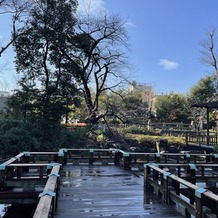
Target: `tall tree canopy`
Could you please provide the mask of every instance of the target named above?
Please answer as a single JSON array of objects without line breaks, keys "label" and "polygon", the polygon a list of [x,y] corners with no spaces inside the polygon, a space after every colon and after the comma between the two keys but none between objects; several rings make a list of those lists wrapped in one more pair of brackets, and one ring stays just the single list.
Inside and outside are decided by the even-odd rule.
[{"label": "tall tree canopy", "polygon": [[[68,1],[64,0],[56,1],[42,0],[37,2],[32,9],[26,26],[19,29],[19,33],[25,33],[18,38],[14,44],[16,53],[16,62],[17,70],[21,75],[20,85],[24,87],[28,85],[36,88],[35,101],[36,111],[46,119],[53,118],[59,118],[65,113],[68,108],[69,102],[76,90],[81,92],[85,101],[88,113],[86,121],[96,123],[100,119],[105,116],[111,115],[107,108],[99,110],[99,100],[105,95],[107,91],[116,88],[125,80],[122,74],[123,69],[127,66],[125,52],[128,47],[127,43],[126,21],[122,21],[118,16],[112,16],[103,11],[99,16],[84,16],[80,19],[76,20],[74,16],[76,11],[77,4],[75,0]],[[65,97],[65,106],[62,98]]]},{"label": "tall tree canopy", "polygon": [[68,61],[60,51],[60,49],[71,50],[70,44],[67,41],[68,35],[74,35],[74,27],[76,20],[73,16],[76,10],[77,5],[76,1],[58,0],[40,0],[42,1],[37,1],[30,11],[28,19],[27,25],[18,30],[20,37],[15,41],[14,45],[16,53],[16,64],[17,72],[22,76],[19,82],[24,91],[28,90],[24,87],[30,87],[35,90],[32,102],[34,105],[33,109],[37,115],[41,116],[46,124],[53,120],[60,120],[61,116],[66,113],[66,99],[73,96],[75,89],[75,77],[73,77],[77,70],[77,64]]}]

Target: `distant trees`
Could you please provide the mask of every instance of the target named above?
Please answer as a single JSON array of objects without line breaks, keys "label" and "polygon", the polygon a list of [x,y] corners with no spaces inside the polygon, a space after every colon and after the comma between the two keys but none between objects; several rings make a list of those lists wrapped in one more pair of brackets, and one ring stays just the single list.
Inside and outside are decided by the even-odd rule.
[{"label": "distant trees", "polygon": [[197,127],[199,120],[199,116],[204,116],[206,112],[204,108],[200,108],[192,107],[193,104],[196,104],[210,101],[213,97],[217,95],[217,91],[216,75],[212,75],[201,78],[196,85],[192,86],[188,94],[187,95],[174,93],[165,94],[157,96],[155,102],[156,120],[163,122],[180,122],[189,123],[192,121],[194,121]]},{"label": "distant trees", "polygon": [[170,94],[165,94],[157,96],[156,98],[155,105],[156,115],[156,119],[162,122],[183,122],[185,123],[190,122],[190,116],[188,108],[187,99],[185,95],[181,94],[173,93],[168,93]]},{"label": "distant trees", "polygon": [[[211,76],[207,76],[200,79],[197,84],[192,87],[191,88],[188,97],[188,102],[190,106],[194,104],[206,103],[207,102],[213,101],[213,98],[217,96],[217,84],[216,75],[209,75]],[[199,126],[199,117],[206,117],[206,112],[205,108],[195,107],[191,107],[190,110],[193,122],[194,121],[197,127],[198,124]],[[211,114],[210,116],[211,120],[214,118],[211,110]]]},{"label": "distant trees", "polygon": [[191,104],[196,103],[200,103],[205,102],[210,98],[216,94],[217,94],[216,76],[214,75],[209,75],[211,76],[207,76],[200,79],[197,84],[191,87],[189,94],[189,100]]},{"label": "distant trees", "polygon": [[139,93],[135,92],[128,92],[130,91],[124,89],[120,89],[119,91],[119,95],[117,94],[112,93],[108,95],[107,100],[107,107],[111,114],[111,115],[108,119],[109,122],[114,123],[121,123],[140,124],[144,124],[148,119],[148,110],[149,112],[148,106],[148,102],[143,102],[142,97]]}]

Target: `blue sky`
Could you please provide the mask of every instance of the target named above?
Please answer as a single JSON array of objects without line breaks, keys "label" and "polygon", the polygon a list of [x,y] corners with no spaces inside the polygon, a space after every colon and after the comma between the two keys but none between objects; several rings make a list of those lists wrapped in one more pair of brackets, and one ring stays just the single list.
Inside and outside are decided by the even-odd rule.
[{"label": "blue sky", "polygon": [[213,72],[211,67],[203,65],[200,60],[201,41],[206,38],[206,32],[210,26],[218,27],[218,0],[135,0],[104,0],[103,5],[108,10],[119,14],[124,18],[128,18],[132,24],[130,31],[130,43],[132,47],[130,55],[132,61],[136,68],[135,77],[137,81],[152,84],[155,90],[159,93],[172,91],[177,92],[187,93],[193,85],[197,83],[199,79]]},{"label": "blue sky", "polygon": [[[135,68],[132,79],[142,83],[148,83],[152,85],[157,93],[176,92],[187,93],[193,85],[197,84],[200,78],[214,72],[211,67],[203,65],[200,61],[201,40],[206,38],[206,32],[210,26],[218,27],[218,0],[125,0],[79,0],[80,7],[85,3],[86,6],[91,4],[91,8],[94,12],[101,7],[110,12],[118,14],[124,19],[128,19],[130,24],[128,27],[130,38],[131,49],[128,55],[132,64]],[[12,64],[13,56],[9,50],[0,60],[0,64],[7,62],[7,69],[3,75],[0,75],[4,80],[1,84],[1,88],[6,80],[12,87],[15,83],[16,77],[14,73]],[[5,20],[0,19],[0,37],[2,38],[2,28],[6,31],[8,25]]]}]

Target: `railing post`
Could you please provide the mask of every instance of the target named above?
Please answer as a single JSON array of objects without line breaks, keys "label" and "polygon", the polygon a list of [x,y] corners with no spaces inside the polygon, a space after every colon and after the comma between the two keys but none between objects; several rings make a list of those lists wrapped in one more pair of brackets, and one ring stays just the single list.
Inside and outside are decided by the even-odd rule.
[{"label": "railing post", "polygon": [[34,153],[33,158],[33,163],[36,163],[36,155]]},{"label": "railing post", "polygon": [[[24,153],[24,161],[25,163],[29,163],[30,161],[30,152],[27,151],[22,153]],[[29,167],[23,167],[23,171],[26,172],[28,172],[29,171]]]},{"label": "railing post", "polygon": [[176,195],[179,195],[180,193],[180,183],[178,181],[174,180],[172,181],[172,185],[176,193]]},{"label": "railing post", "polygon": [[[213,158],[209,155],[206,155],[206,163],[208,163],[212,161],[211,159]],[[206,154],[211,154],[208,152],[206,152]]]},{"label": "railing post", "polygon": [[155,153],[155,159],[156,163],[160,163],[160,153],[158,152],[159,153]]},{"label": "railing post", "polygon": [[67,162],[68,149],[64,148],[60,149],[63,151],[64,155],[64,163],[66,166]]},{"label": "railing post", "polygon": [[[158,176],[158,171],[157,171],[153,169],[152,172],[152,176],[154,181],[156,181],[158,179],[159,175]],[[152,163],[152,165],[158,167],[158,165],[156,163]]]},{"label": "railing post", "polygon": [[215,137],[215,143],[217,146],[218,139],[217,141],[217,136],[218,134],[216,132]]},{"label": "railing post", "polygon": [[203,205],[202,201],[203,201],[202,197],[202,193],[206,192],[207,190],[203,188],[198,188],[200,189],[195,190],[195,195],[196,207],[195,205],[196,209],[196,218],[201,218],[203,217],[203,213],[202,209]]},{"label": "railing post", "polygon": [[1,165],[0,167],[0,191],[3,191],[4,189],[5,175],[5,169],[1,168]]},{"label": "railing post", "polygon": [[89,165],[93,165],[94,159],[94,149],[89,149]]},{"label": "railing post", "polygon": [[191,155],[188,153],[186,153],[185,156],[186,163],[190,163]]},{"label": "railing post", "polygon": [[115,149],[114,152],[115,152],[114,155],[114,163],[115,165],[119,165],[120,164],[119,155],[119,149]]},{"label": "railing post", "polygon": [[[189,175],[190,175],[188,180],[193,184],[197,183],[196,182],[196,174],[195,176],[196,172],[196,168],[195,164],[189,164],[188,168],[189,170]],[[195,199],[194,196],[194,191],[190,189],[189,200],[190,198],[190,204],[194,204]]]},{"label": "railing post", "polygon": [[146,164],[144,164],[144,193],[146,190],[147,189],[151,187],[149,184],[149,178],[151,171],[150,166],[149,168],[150,163]]},{"label": "railing post", "polygon": [[188,132],[185,132],[185,141],[187,147],[188,145]]},{"label": "railing post", "polygon": [[167,203],[169,203],[170,199],[169,198],[169,192],[168,181],[169,175],[172,173],[168,172],[165,172],[163,175],[163,180],[164,178],[163,185],[163,189],[164,187],[163,192],[163,200]]},{"label": "railing post", "polygon": [[44,169],[41,165],[39,168],[39,178],[42,179],[43,177],[43,173]]},{"label": "railing post", "polygon": [[64,164],[64,153],[61,149],[58,153],[58,163],[63,164]]},{"label": "railing post", "polygon": [[218,162],[218,154],[213,154],[214,162],[216,165]]},{"label": "railing post", "polygon": [[20,166],[18,167],[17,168],[17,178],[20,179],[21,177],[22,171],[22,167]]},{"label": "railing post", "polygon": [[127,170],[131,169],[131,158],[130,153],[126,152],[124,152],[123,155],[123,167],[126,171]]}]

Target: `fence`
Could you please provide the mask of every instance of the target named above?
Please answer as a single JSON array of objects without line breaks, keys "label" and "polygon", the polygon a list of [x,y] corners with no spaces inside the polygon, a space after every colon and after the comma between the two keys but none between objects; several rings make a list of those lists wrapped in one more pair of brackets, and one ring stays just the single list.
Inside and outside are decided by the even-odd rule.
[{"label": "fence", "polygon": [[144,183],[145,191],[152,187],[155,191],[157,195],[161,194],[163,199],[167,203],[173,202],[183,208],[183,215],[190,218],[192,214],[195,218],[210,217],[215,217],[218,213],[218,196],[210,191],[203,188],[199,188],[195,183],[195,171],[196,169],[194,165],[189,165],[187,173],[187,177],[189,178],[189,182],[173,174],[158,167],[157,165],[147,164],[144,170]]}]

